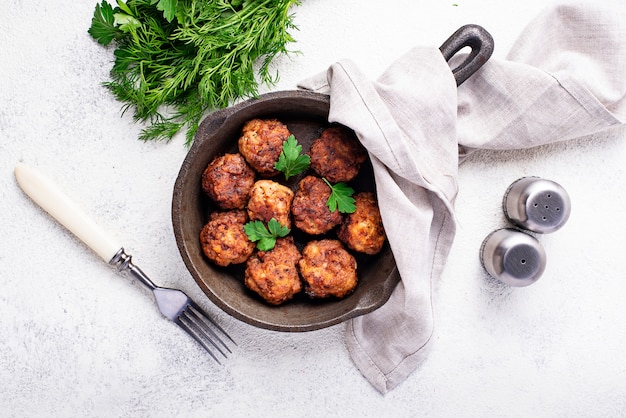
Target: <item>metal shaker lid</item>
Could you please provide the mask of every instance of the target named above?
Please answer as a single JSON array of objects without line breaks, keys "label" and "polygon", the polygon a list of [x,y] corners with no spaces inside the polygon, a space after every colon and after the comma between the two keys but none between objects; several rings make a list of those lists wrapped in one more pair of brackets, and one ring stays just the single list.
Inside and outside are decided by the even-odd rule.
[{"label": "metal shaker lid", "polygon": [[485,238],[481,246],[480,255],[481,261],[486,271],[495,278],[509,285],[519,287],[527,286],[538,280],[544,272],[546,264],[546,253],[536,238],[519,230],[510,228],[503,228],[495,231]]},{"label": "metal shaker lid", "polygon": [[562,186],[555,182],[537,177],[523,177],[510,185],[505,194],[503,202],[503,210],[508,219],[514,224],[524,229],[538,233],[549,233],[560,229],[567,221],[571,212],[571,202],[568,194]]}]

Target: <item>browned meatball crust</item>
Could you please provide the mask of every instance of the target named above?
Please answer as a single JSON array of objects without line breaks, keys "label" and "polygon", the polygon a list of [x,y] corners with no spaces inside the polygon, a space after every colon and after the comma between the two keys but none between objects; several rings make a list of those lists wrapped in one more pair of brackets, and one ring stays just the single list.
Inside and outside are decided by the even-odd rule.
[{"label": "browned meatball crust", "polygon": [[274,176],[280,172],[273,167],[279,158],[283,144],[291,134],[286,125],[275,119],[261,120],[263,119],[252,119],[244,124],[243,130],[238,142],[239,151],[250,165],[260,174],[267,177]]},{"label": "browned meatball crust", "polygon": [[335,126],[325,129],[322,133],[320,137],[313,141],[309,154],[311,161],[311,168],[321,176],[334,183],[350,181],[358,174],[361,164],[366,161],[367,153],[352,131],[345,127],[339,126]]},{"label": "browned meatball crust", "polygon": [[306,294],[312,298],[343,297],[352,292],[357,285],[356,260],[343,246],[339,240],[324,239],[316,241],[310,241],[302,251],[302,258],[298,264],[301,275],[304,281]]},{"label": "browned meatball crust", "polygon": [[206,257],[219,266],[227,266],[231,264],[237,264],[245,262],[252,254],[256,245],[249,240],[244,230],[243,226],[247,221],[247,216],[244,210],[234,210],[223,212],[213,212],[208,223],[202,229],[200,235],[201,246]]},{"label": "browned meatball crust", "polygon": [[313,176],[307,176],[300,181],[294,197],[291,210],[293,215],[293,220],[296,227],[305,232],[312,235],[324,234],[341,223],[343,218],[341,214],[338,210],[331,212],[326,203],[331,193],[330,187],[320,178]]},{"label": "browned meatball crust", "polygon": [[291,227],[291,221],[290,214],[291,206],[294,195],[293,191],[287,187],[271,180],[258,180],[253,186],[251,190],[247,208],[249,218],[252,220],[259,220],[265,223],[269,222],[273,217],[283,226]]},{"label": "browned meatball crust", "polygon": [[301,291],[302,285],[296,265],[301,258],[301,255],[293,241],[293,237],[277,238],[275,247],[271,250],[264,252],[260,251],[248,259],[245,274],[245,286],[260,295],[267,303],[274,305],[279,305],[293,298],[293,296]]},{"label": "browned meatball crust", "polygon": [[342,224],[338,231],[338,238],[351,249],[360,252],[371,255],[376,254],[381,251],[385,240],[385,233],[377,201],[373,193],[369,192],[363,192],[354,195],[356,211],[350,214],[346,215]]},{"label": "browned meatball crust", "polygon": [[255,181],[255,173],[240,154],[226,154],[214,158],[204,171],[202,177],[202,190],[222,209],[243,209],[247,202],[249,193]]}]

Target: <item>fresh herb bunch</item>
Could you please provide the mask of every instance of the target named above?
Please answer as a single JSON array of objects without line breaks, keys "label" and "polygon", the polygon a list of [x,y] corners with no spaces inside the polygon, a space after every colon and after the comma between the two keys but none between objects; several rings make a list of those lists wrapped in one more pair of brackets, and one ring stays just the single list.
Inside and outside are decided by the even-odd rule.
[{"label": "fresh herb bunch", "polygon": [[309,155],[302,154],[302,146],[297,141],[294,135],[290,135],[287,140],[283,142],[282,149],[277,162],[275,163],[274,168],[282,172],[287,180],[292,176],[299,174],[309,168],[311,160]]},{"label": "fresh herb bunch", "polygon": [[271,218],[266,228],[262,221],[257,220],[248,222],[244,226],[244,230],[250,241],[257,242],[257,248],[261,251],[268,251],[274,248],[277,238],[287,236],[291,231],[288,227],[281,224],[275,218]]},{"label": "fresh herb bunch", "polygon": [[271,74],[270,63],[278,54],[289,53],[285,46],[294,40],[288,31],[296,28],[289,10],[291,6],[299,4],[299,0],[126,0],[118,0],[115,8],[104,0],[96,8],[88,33],[102,45],[115,44],[114,61],[111,71],[111,81],[104,83],[117,99],[124,104],[123,111],[133,109],[134,120],[150,123],[139,135],[142,140],[169,139],[186,126],[186,145],[191,144],[202,116],[209,110],[225,107],[237,99],[257,96],[259,83],[274,85],[278,79],[278,74]]}]

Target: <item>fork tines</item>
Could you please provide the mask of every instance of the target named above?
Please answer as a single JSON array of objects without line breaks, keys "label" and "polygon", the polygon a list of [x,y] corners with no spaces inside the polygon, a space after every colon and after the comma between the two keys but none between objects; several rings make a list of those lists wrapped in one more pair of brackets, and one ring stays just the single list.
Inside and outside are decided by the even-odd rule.
[{"label": "fork tines", "polygon": [[[206,313],[193,301],[189,301],[189,303],[185,309],[181,311],[175,322],[191,335],[211,356],[217,363],[221,364],[214,352],[216,349],[226,359],[228,354],[233,352],[218,334],[220,333],[235,345],[237,345],[233,339]],[[214,327],[218,332],[214,331]]]}]

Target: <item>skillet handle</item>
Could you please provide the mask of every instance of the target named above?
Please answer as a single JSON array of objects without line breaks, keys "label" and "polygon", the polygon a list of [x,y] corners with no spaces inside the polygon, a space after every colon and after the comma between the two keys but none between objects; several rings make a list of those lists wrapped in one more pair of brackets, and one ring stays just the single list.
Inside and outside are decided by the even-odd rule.
[{"label": "skillet handle", "polygon": [[485,64],[492,54],[494,49],[494,42],[492,37],[485,29],[478,25],[470,24],[461,27],[444,42],[439,49],[447,62],[458,52],[465,47],[470,47],[471,51],[466,59],[460,64],[452,70],[458,87],[481,67]]}]

